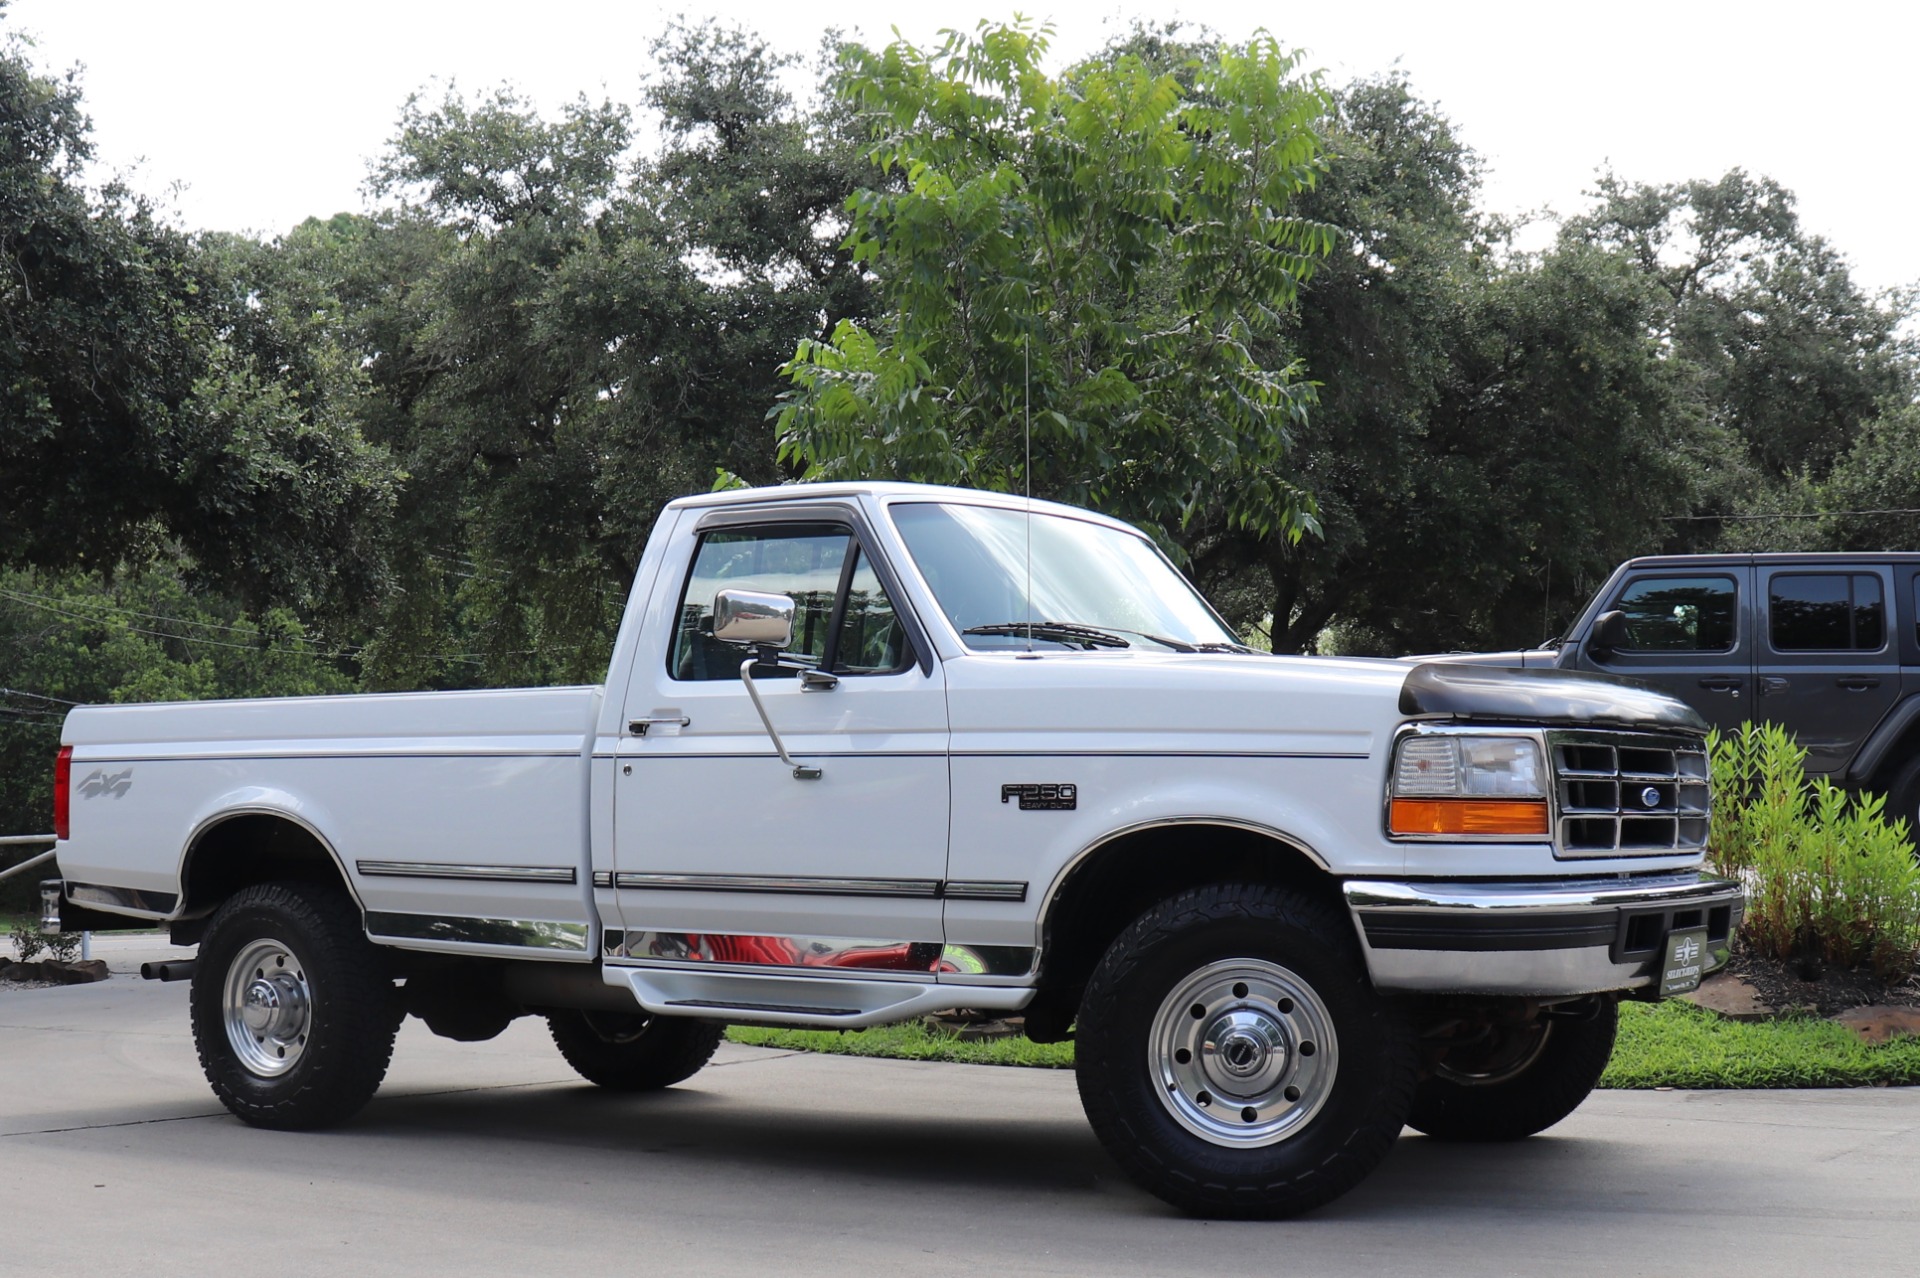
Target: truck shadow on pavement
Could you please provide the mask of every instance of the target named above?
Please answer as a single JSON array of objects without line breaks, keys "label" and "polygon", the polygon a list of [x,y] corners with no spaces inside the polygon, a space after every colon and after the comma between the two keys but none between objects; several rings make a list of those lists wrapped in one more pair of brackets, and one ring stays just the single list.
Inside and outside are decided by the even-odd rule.
[{"label": "truck shadow on pavement", "polygon": [[[799,1173],[814,1190],[855,1192],[880,1182],[905,1192],[920,1189],[1017,1198],[1044,1195],[1054,1210],[1179,1215],[1132,1185],[1099,1146],[1070,1092],[1060,1094],[1057,1114],[1048,1105],[1019,1115],[915,1112],[895,1104],[863,1110],[863,1098],[797,1087],[777,1104],[687,1086],[642,1096],[614,1096],[591,1087],[566,1086],[382,1096],[340,1136],[409,1138],[427,1134],[448,1162],[516,1155],[475,1146],[543,1146],[565,1151],[567,1165],[584,1176],[685,1178],[711,1176],[739,1185],[786,1185]],[[1388,1219],[1440,1209],[1489,1222],[1534,1208],[1557,1210],[1595,1189],[1596,1179],[1618,1185],[1648,1184],[1654,1170],[1633,1142],[1550,1135],[1506,1146],[1447,1145],[1407,1132],[1377,1171],[1356,1190],[1305,1219]],[[1667,1192],[1665,1210],[1710,1210],[1712,1187],[1702,1185],[1697,1200]]]}]

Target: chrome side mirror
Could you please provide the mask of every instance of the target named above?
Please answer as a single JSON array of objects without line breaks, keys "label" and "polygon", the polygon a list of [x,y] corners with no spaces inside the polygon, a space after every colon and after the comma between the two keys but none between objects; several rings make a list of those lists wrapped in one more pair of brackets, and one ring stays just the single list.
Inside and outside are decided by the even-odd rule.
[{"label": "chrome side mirror", "polygon": [[721,590],[716,594],[713,607],[714,639],[749,649],[740,667],[740,677],[782,762],[791,768],[795,780],[818,780],[822,774],[819,766],[800,764],[790,756],[766,708],[753,677],[753,667],[763,660],[778,664],[781,651],[791,644],[796,605],[788,595],[738,590]]},{"label": "chrome side mirror", "polygon": [[713,635],[717,641],[760,649],[784,650],[791,644],[796,608],[794,600],[788,595],[723,588],[715,595],[713,607]]}]

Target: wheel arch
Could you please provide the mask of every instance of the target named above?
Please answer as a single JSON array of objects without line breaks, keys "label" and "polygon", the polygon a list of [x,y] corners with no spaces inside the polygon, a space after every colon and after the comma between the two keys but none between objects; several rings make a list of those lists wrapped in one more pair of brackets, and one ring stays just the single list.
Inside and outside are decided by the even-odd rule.
[{"label": "wheel arch", "polygon": [[1920,752],[1920,696],[1908,696],[1883,718],[1856,753],[1847,770],[1846,779],[1854,785],[1866,788],[1885,788],[1900,769]]},{"label": "wheel arch", "polygon": [[1056,874],[1043,903],[1039,924],[1041,947],[1036,1015],[1030,1009],[1029,1026],[1051,1019],[1071,1018],[1082,988],[1102,955],[1122,930],[1155,902],[1187,888],[1228,881],[1274,884],[1308,892],[1344,904],[1328,861],[1303,840],[1275,828],[1230,818],[1192,816],[1157,820],[1111,832],[1083,849]]},{"label": "wheel arch", "polygon": [[283,809],[254,804],[226,809],[204,819],[187,838],[180,870],[181,897],[171,925],[177,944],[197,941],[210,915],[228,897],[249,886],[279,880],[322,882],[341,888],[364,920],[365,909],[337,850],[325,836],[308,821]]}]

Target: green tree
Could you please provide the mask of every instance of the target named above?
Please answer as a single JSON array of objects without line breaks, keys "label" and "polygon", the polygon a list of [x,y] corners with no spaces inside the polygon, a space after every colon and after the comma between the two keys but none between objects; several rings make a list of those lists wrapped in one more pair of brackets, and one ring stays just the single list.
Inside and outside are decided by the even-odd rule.
[{"label": "green tree", "polygon": [[1215,598],[1241,623],[1270,621],[1274,649],[1403,652],[1530,642],[1618,559],[1662,535],[1660,516],[1685,503],[1685,468],[1665,432],[1672,381],[1649,334],[1659,299],[1619,255],[1580,245],[1529,258],[1506,248],[1505,228],[1477,210],[1479,161],[1446,120],[1398,75],[1346,85],[1323,124],[1329,171],[1299,203],[1302,214],[1341,230],[1341,246],[1312,278],[1267,359],[1299,358],[1320,384],[1319,404],[1297,434],[1294,464],[1319,501],[1325,535],[1292,543],[1217,527],[1197,542],[1194,563]]},{"label": "green tree", "polygon": [[331,401],[247,344],[251,291],[203,241],[166,223],[148,202],[113,184],[94,191],[83,180],[91,149],[77,76],[47,77],[33,69],[24,43],[10,36],[0,45],[0,563],[112,569],[122,561],[185,553],[202,577],[262,608],[281,603],[325,604],[377,573],[377,550],[361,530],[389,501],[391,474]]},{"label": "green tree", "polygon": [[1130,54],[1051,76],[1041,70],[1046,30],[983,24],[975,37],[952,34],[931,53],[899,41],[880,51],[848,46],[836,87],[874,130],[873,160],[891,180],[854,197],[852,247],[878,278],[885,309],[870,325],[842,322],[829,341],[804,341],[786,370],[792,381],[777,420],[781,456],[811,477],[890,476],[1018,490],[1096,505],[1171,535],[1215,501],[1233,525],[1291,536],[1313,527],[1313,502],[1293,481],[1285,453],[1312,395],[1292,363],[1262,364],[1253,347],[1279,327],[1301,284],[1333,242],[1332,230],[1292,211],[1321,171],[1314,122],[1326,100],[1272,39],[1216,49],[1178,77]]},{"label": "green tree", "polygon": [[667,499],[710,487],[717,469],[768,483],[778,476],[761,422],[775,391],[778,365],[800,339],[865,306],[864,273],[838,245],[840,209],[865,164],[834,118],[796,104],[777,84],[789,61],[737,30],[672,26],[655,47],[660,66],[646,93],[664,141],[654,156],[636,155],[629,109],[582,100],[548,120],[511,91],[410,102],[372,184],[385,209],[373,218],[312,225],[287,246],[333,283],[369,378],[366,431],[392,451],[408,476],[393,556],[401,588],[382,603],[365,667],[374,686],[471,683],[472,667],[431,654],[480,655],[484,683],[595,679],[601,671],[648,528]]},{"label": "green tree", "polygon": [[[1843,256],[1800,226],[1792,194],[1776,182],[1734,169],[1716,181],[1634,185],[1609,172],[1597,182],[1598,208],[1566,224],[1565,238],[1623,251],[1663,291],[1667,302],[1658,326],[1686,377],[1687,408],[1740,446],[1760,478],[1775,481],[1801,474],[1822,479],[1887,397],[1913,393],[1912,353],[1900,339],[1899,327],[1908,309],[1900,295],[1874,298],[1853,283]],[[1702,495],[1712,502],[1756,489],[1739,469],[1730,471],[1731,488],[1710,488]]]}]

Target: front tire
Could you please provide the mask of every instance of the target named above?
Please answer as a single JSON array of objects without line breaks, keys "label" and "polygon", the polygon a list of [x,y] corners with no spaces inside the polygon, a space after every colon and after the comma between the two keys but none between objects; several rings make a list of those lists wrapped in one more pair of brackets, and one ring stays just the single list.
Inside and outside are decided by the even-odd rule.
[{"label": "front tire", "polygon": [[191,1024],[202,1068],[217,1097],[235,1115],[253,1126],[285,1130],[315,1129],[342,1123],[359,1111],[378,1089],[390,1062],[398,1022],[393,989],[374,946],[364,936],[356,909],[341,893],[310,884],[276,883],[246,887],[217,910],[201,944],[190,991]]},{"label": "front tire", "polygon": [[548,1014],[550,1033],[563,1058],[586,1080],[611,1091],[636,1092],[662,1089],[690,1078],[708,1063],[724,1036],[725,1026],[717,1022],[633,1013],[588,1012],[567,1010]]},{"label": "front tire", "polygon": [[1368,983],[1349,921],[1332,906],[1302,894],[1264,886],[1229,884],[1186,891],[1151,908],[1116,939],[1092,976],[1081,1003],[1077,1036],[1077,1082],[1088,1119],[1108,1152],[1146,1190],[1193,1215],[1228,1218],[1270,1218],[1297,1214],[1339,1197],[1374,1169],[1398,1137],[1415,1082],[1416,1051],[1404,1019]]},{"label": "front tire", "polygon": [[1460,1142],[1503,1142],[1524,1139],[1559,1123],[1581,1105],[1597,1084],[1611,1056],[1617,1032],[1618,1006],[1609,998],[1600,998],[1520,1025],[1491,1028],[1484,1043],[1471,1049],[1453,1049],[1418,1087],[1406,1124],[1432,1138]]}]

